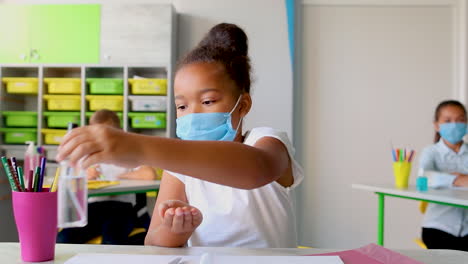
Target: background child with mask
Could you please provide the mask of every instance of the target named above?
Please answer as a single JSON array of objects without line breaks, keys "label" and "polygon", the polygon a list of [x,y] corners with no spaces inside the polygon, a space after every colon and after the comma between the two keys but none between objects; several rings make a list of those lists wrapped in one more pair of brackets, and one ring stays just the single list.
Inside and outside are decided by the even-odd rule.
[{"label": "background child with mask", "polygon": [[[88,222],[87,226],[80,228],[70,228],[64,229],[58,234],[57,243],[85,243],[98,236],[102,235],[102,244],[115,244],[122,245],[138,243],[142,244],[142,242],[129,241],[128,237],[133,228],[138,227],[148,228],[149,216],[148,214],[137,215],[135,208],[137,199],[135,194],[128,194],[124,195],[92,197],[88,199]],[[156,176],[155,170],[148,166],[140,166],[133,170],[109,164],[97,164],[87,169],[87,174],[88,180],[95,180],[99,178],[103,180],[118,180],[122,179],[149,180],[154,180]],[[108,126],[116,129],[120,129],[120,120],[115,112],[104,109],[95,112],[90,119],[90,125],[99,124]]]},{"label": "background child with mask", "polygon": [[245,134],[242,133],[242,121],[251,108],[250,86],[251,82],[247,38],[245,32],[235,25],[222,23],[213,27],[201,42],[179,62],[174,82],[175,104],[177,108],[177,136],[183,140],[147,136],[123,132],[106,126],[90,126],[75,129],[64,138],[57,157],[58,161],[68,158],[74,163],[84,156],[83,166],[104,162],[130,167],[145,164],[165,169],[150,228],[145,243],[151,245],[178,247],[185,245],[194,246],[257,247],[297,247],[297,241],[293,196],[293,190],[303,180],[302,169],[293,159],[294,150],[286,134],[271,128],[256,128]]},{"label": "background child with mask", "polygon": [[[464,106],[457,101],[444,101],[437,106],[435,113],[434,124],[436,131],[435,144],[424,149],[421,155],[419,165],[429,179],[429,186],[436,188],[455,186],[468,186],[468,145],[463,142],[463,137],[466,133],[467,123],[467,114]],[[435,204],[429,204],[428,208],[425,214],[423,222],[422,237],[424,242],[429,249],[455,249],[468,251],[468,209],[454,207]]]}]

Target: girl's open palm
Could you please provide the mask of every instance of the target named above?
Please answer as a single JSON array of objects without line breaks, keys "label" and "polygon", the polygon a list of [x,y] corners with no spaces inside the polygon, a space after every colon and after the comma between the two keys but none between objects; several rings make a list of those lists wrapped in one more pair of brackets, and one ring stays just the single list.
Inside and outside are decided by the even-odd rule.
[{"label": "girl's open palm", "polygon": [[201,223],[203,218],[200,210],[184,202],[177,200],[169,200],[160,204],[158,208],[159,216],[161,217],[162,221],[161,225],[163,225],[170,229],[172,232],[177,234],[192,233]]}]

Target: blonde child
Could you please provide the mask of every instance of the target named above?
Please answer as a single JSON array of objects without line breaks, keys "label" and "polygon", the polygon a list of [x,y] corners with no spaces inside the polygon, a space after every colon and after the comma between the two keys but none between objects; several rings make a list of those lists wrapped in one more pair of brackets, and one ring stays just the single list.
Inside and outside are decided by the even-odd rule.
[{"label": "blonde child", "polygon": [[[139,220],[135,211],[136,199],[136,194],[126,194],[128,195],[105,196],[94,197],[88,198],[88,225],[82,228],[73,228],[63,229],[58,235],[57,243],[85,243],[95,237],[102,235],[102,244],[133,244],[128,240],[128,236]],[[154,169],[148,166],[141,166],[134,170],[116,166],[111,164],[98,164],[87,168],[87,175],[89,180],[94,180],[98,179],[107,180],[131,179],[150,180],[155,179],[156,175]],[[90,119],[90,125],[99,124],[115,128],[120,130],[120,120],[114,112],[105,109],[95,112]],[[145,215],[147,216],[149,221],[149,215]]]},{"label": "blonde child", "polygon": [[250,65],[246,33],[236,25],[223,23],[213,27],[201,42],[180,61],[176,74],[174,85],[175,104],[177,109],[177,136],[181,139],[173,139],[125,133],[119,130],[100,125],[79,128],[68,134],[61,145],[57,157],[58,161],[68,158],[74,163],[83,158],[83,167],[104,162],[129,167],[145,164],[165,169],[152,221],[144,244],[170,247],[191,246],[260,247],[297,247],[297,239],[293,198],[293,191],[303,179],[302,170],[293,157],[294,151],[286,133],[265,127],[255,128],[245,134],[242,133],[242,120],[249,113],[252,103],[250,92]]},{"label": "blonde child", "polygon": [[[454,186],[463,186],[468,187],[468,145],[463,142],[463,138],[466,133],[467,119],[467,114],[464,106],[459,101],[444,101],[438,105],[435,112],[434,123],[436,134],[434,144],[424,149],[421,155],[419,166],[429,178],[429,185],[434,188],[440,188]],[[468,209],[461,208],[436,204],[429,204],[423,220],[422,237],[424,242],[429,249],[454,249],[468,251]]]}]

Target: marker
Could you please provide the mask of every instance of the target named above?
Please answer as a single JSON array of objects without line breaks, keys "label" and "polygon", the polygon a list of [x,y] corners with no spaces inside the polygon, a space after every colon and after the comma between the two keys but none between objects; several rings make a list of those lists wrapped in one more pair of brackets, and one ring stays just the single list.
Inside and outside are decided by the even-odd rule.
[{"label": "marker", "polygon": [[29,192],[33,192],[34,191],[33,188],[33,170],[29,170],[28,177],[28,190]]},{"label": "marker", "polygon": [[15,185],[17,189],[17,191],[21,192],[22,190],[20,186],[20,184],[19,182],[17,173],[12,164],[11,160],[7,160],[7,162],[9,165],[9,169],[12,175],[14,182]]},{"label": "marker", "polygon": [[15,157],[11,157],[10,160],[12,167],[16,172],[17,170],[17,164],[16,159]]},{"label": "marker", "polygon": [[17,171],[20,184],[20,185],[22,189],[22,190],[26,191],[25,188],[24,179],[24,175],[23,170],[21,166],[19,166],[18,168],[17,166]]},{"label": "marker", "polygon": [[40,167],[36,167],[34,174],[34,192],[37,192],[38,191],[39,181],[39,176],[41,172],[41,168]]},{"label": "marker", "polygon": [[11,171],[9,167],[8,162],[6,157],[2,156],[1,159],[1,161],[8,179],[10,184],[10,186],[13,191],[17,191],[18,190],[15,184],[13,178],[13,174],[12,176]]},{"label": "marker", "polygon": [[18,166],[17,161],[15,157],[11,157],[10,159],[11,165],[11,169],[13,170],[13,174],[16,179],[17,179],[17,183],[20,191],[24,191],[24,187],[20,187],[23,185],[21,185],[22,179],[20,179],[20,175],[18,173]]},{"label": "marker", "polygon": [[45,170],[47,158],[45,157],[41,157],[40,173],[39,177],[38,188],[38,192],[42,192],[42,187],[44,179]]},{"label": "marker", "polygon": [[415,151],[413,150],[411,150],[411,152],[409,156],[409,162],[413,162],[412,161]]}]

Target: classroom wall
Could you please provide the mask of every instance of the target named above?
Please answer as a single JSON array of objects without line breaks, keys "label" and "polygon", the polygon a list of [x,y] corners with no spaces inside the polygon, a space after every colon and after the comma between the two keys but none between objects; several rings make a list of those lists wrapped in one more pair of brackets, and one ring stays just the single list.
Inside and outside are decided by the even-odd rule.
[{"label": "classroom wall", "polygon": [[244,28],[250,38],[249,49],[253,67],[253,74],[254,80],[252,88],[253,106],[251,111],[245,121],[245,129],[261,126],[270,126],[288,132],[292,137],[292,76],[288,45],[285,4],[283,0],[257,0],[253,1],[245,0],[151,0],[24,0],[0,0],[0,3],[31,3],[38,4],[47,3],[52,4],[97,3],[104,4],[131,3],[135,4],[146,3],[172,3],[179,14],[178,57],[182,56],[197,44],[208,30],[214,25],[221,22],[235,23]]},{"label": "classroom wall", "polygon": [[[300,84],[296,95],[295,138],[301,162],[305,165],[306,178],[301,188],[299,202],[300,240],[304,245],[323,248],[343,248],[358,247],[371,242],[376,242],[377,230],[377,197],[374,193],[351,189],[352,183],[387,184],[392,187],[393,179],[390,147],[391,141],[395,147],[411,147],[420,152],[423,147],[432,143],[434,133],[432,123],[433,112],[438,102],[444,99],[456,97],[456,57],[453,17],[456,13],[447,5],[386,5],[379,1],[333,1],[341,3],[347,2],[356,4],[328,4],[324,1],[308,1],[301,8],[302,20],[300,54]],[[386,198],[385,245],[391,248],[419,248],[412,240],[420,236],[421,215],[417,202],[393,198]],[[417,168],[417,162],[413,166],[411,181],[414,185]]]}]

